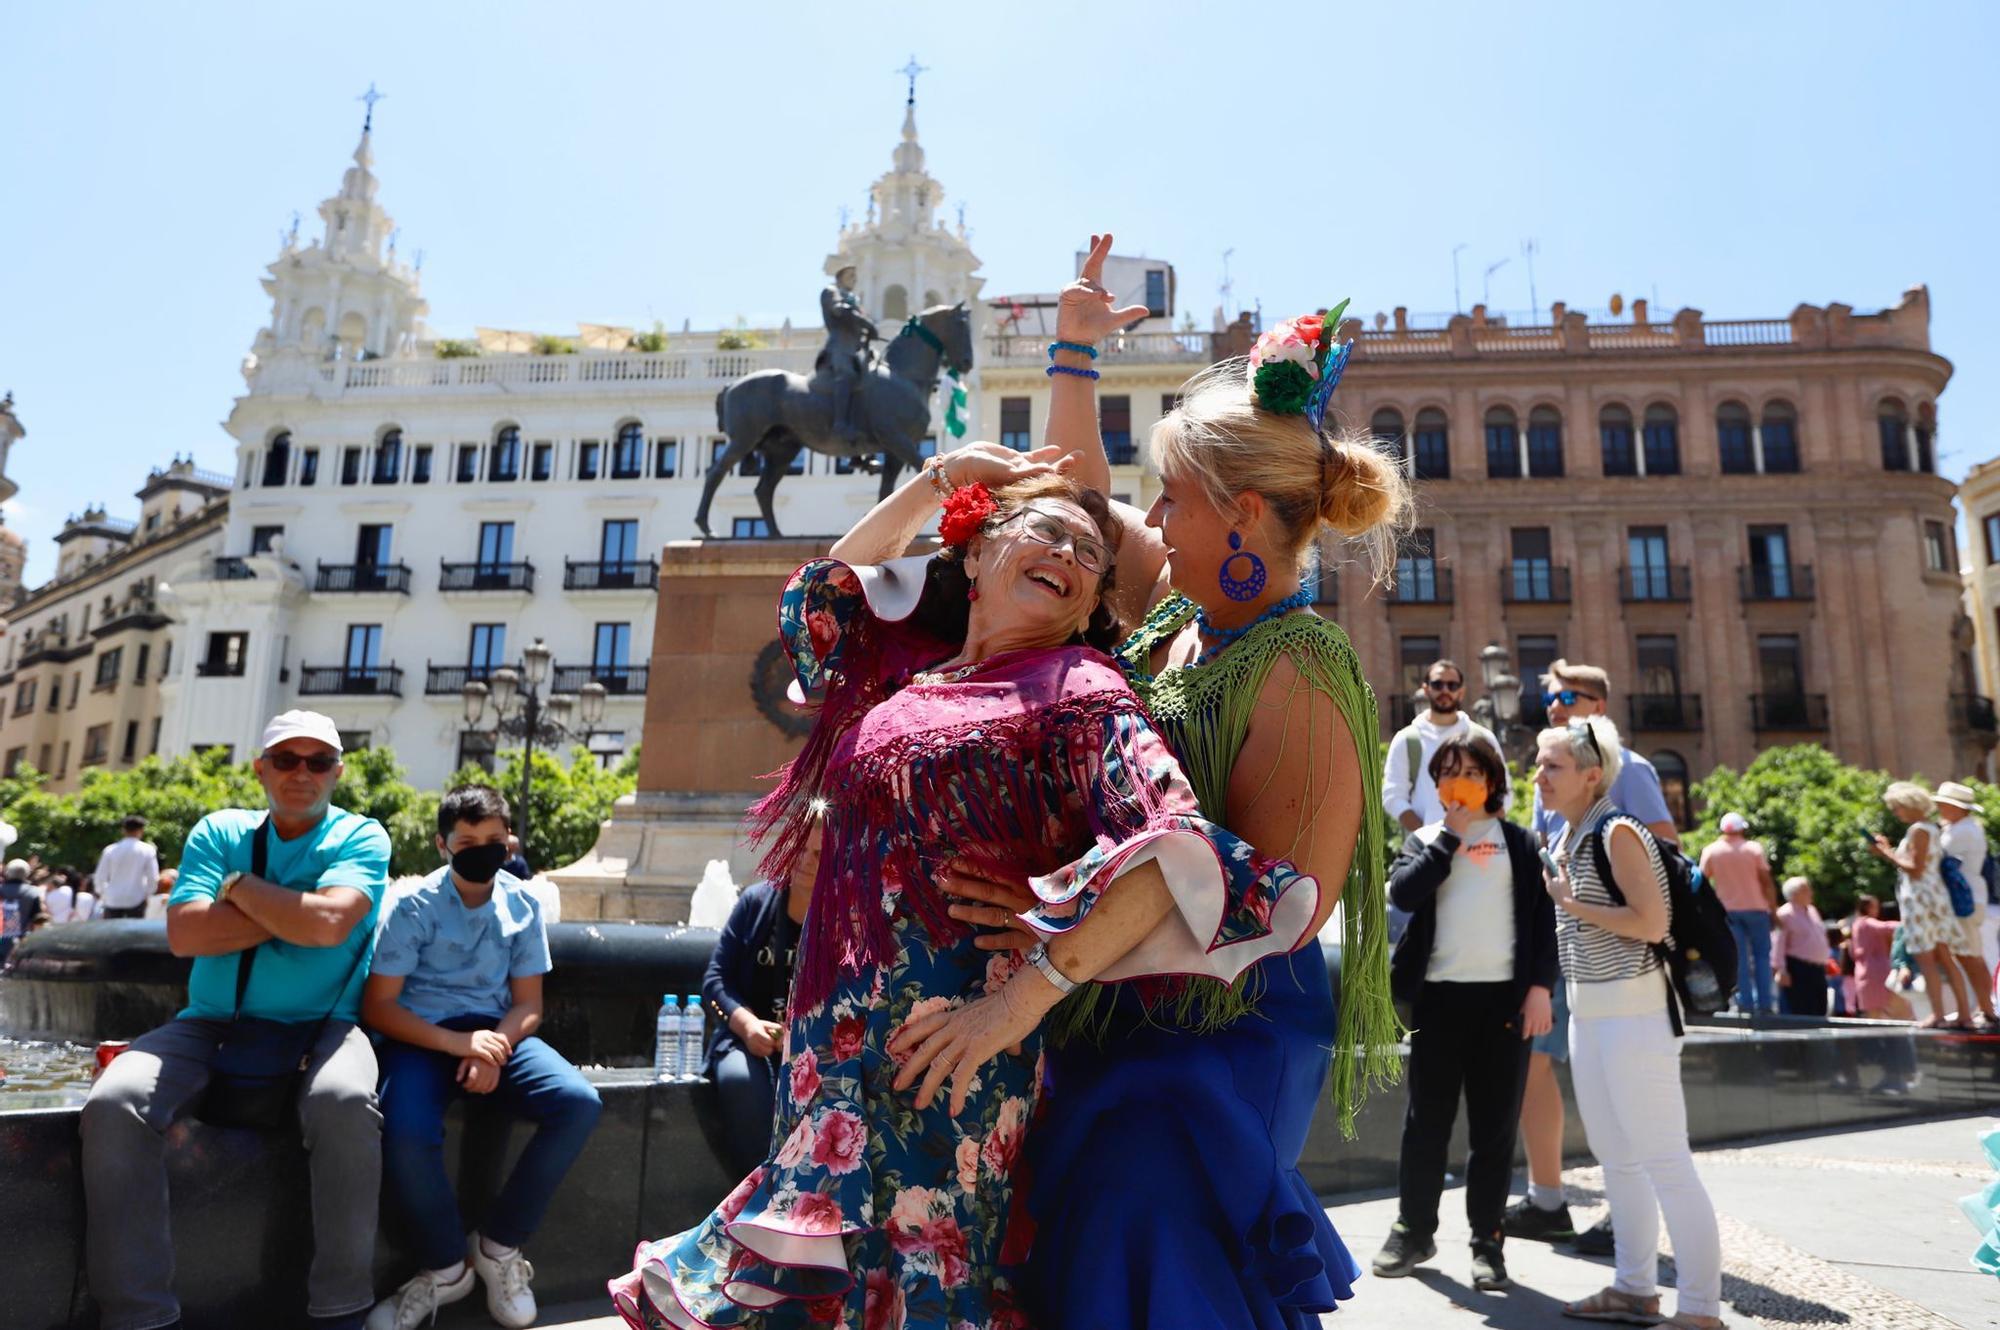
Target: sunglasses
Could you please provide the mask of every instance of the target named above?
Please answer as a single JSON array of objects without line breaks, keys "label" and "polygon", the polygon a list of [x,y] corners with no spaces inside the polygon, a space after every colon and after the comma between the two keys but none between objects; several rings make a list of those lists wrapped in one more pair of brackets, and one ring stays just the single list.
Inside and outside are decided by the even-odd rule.
[{"label": "sunglasses", "polygon": [[1574,706],[1579,699],[1603,701],[1598,695],[1574,689],[1564,689],[1544,693],[1543,698],[1545,706],[1560,703],[1565,706]]},{"label": "sunglasses", "polygon": [[1603,753],[1596,740],[1591,726],[1585,720],[1577,720],[1569,723],[1567,728],[1572,735],[1579,735],[1587,741],[1601,766],[1603,761]]},{"label": "sunglasses", "polygon": [[339,757],[325,754],[306,756],[290,750],[265,754],[265,761],[277,771],[287,773],[294,771],[302,764],[314,775],[324,775],[331,771],[340,761]]},{"label": "sunglasses", "polygon": [[1027,508],[1017,514],[1014,520],[1019,521],[1024,534],[1037,543],[1057,549],[1066,542],[1070,545],[1078,564],[1089,572],[1102,575],[1110,566],[1112,556],[1107,546],[1092,537],[1077,534],[1059,518],[1037,509]]},{"label": "sunglasses", "polygon": [[1464,687],[1463,681],[1426,680],[1424,686],[1427,690],[1442,692],[1461,692]]}]

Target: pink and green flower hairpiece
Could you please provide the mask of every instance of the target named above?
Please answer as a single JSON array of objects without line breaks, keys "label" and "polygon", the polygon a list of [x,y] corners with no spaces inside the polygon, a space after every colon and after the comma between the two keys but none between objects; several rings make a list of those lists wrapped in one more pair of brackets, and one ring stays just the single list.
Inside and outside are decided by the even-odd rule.
[{"label": "pink and green flower hairpiece", "polygon": [[1281,414],[1304,414],[1315,430],[1320,431],[1329,400],[1341,377],[1353,345],[1351,341],[1334,344],[1334,338],[1349,300],[1344,300],[1330,310],[1284,320],[1259,336],[1249,356],[1251,383],[1258,407]]}]

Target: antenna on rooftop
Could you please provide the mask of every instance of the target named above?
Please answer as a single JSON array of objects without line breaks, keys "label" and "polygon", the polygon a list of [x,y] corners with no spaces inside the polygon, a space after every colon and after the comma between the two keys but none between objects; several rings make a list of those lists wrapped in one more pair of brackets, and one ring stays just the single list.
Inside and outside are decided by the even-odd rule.
[{"label": "antenna on rooftop", "polygon": [[1225,323],[1231,322],[1233,315],[1230,307],[1233,291],[1233,285],[1229,271],[1229,261],[1234,252],[1233,247],[1224,250],[1222,254],[1223,275],[1219,287],[1219,293]]},{"label": "antenna on rooftop", "polygon": [[1486,267],[1484,277],[1482,291],[1482,306],[1490,306],[1490,279],[1492,274],[1502,268],[1511,260],[1504,258]]},{"label": "antenna on rooftop", "polygon": [[1459,253],[1470,246],[1467,242],[1460,242],[1453,247],[1452,254],[1452,259],[1454,279],[1454,307],[1455,313],[1463,313],[1462,299],[1460,290],[1459,267]]},{"label": "antenna on rooftop", "polygon": [[1527,266],[1530,289],[1531,310],[1534,322],[1539,322],[1540,311],[1534,276],[1534,258],[1539,250],[1538,241],[1532,237],[1522,241],[1520,248]]}]

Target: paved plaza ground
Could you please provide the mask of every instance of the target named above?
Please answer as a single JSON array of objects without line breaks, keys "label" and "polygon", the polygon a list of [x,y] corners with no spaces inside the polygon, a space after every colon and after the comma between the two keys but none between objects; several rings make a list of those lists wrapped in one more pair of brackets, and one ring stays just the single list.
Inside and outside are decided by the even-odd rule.
[{"label": "paved plaza ground", "polygon": [[[1698,1164],[1721,1217],[1728,1323],[1737,1330],[1984,1330],[2000,1326],[2000,1281],[1973,1271],[1966,1260],[1977,1241],[1955,1202],[1989,1180],[1975,1139],[1994,1119],[1970,1116],[1701,1152]],[[1609,1283],[1610,1264],[1537,1243],[1508,1244],[1514,1290],[1486,1295],[1470,1288],[1461,1188],[1446,1192],[1438,1257],[1407,1280],[1362,1278],[1355,1300],[1324,1320],[1329,1330],[1476,1330],[1531,1330],[1585,1324],[1560,1317],[1560,1304]],[[1364,1266],[1379,1247],[1396,1215],[1393,1195],[1369,1193],[1339,1199],[1328,1212]],[[1578,1225],[1594,1222],[1603,1210],[1596,1170],[1576,1169],[1565,1175]],[[577,1330],[619,1330],[600,1304],[550,1309],[541,1324]],[[476,1298],[446,1311],[439,1327],[490,1324]]]}]

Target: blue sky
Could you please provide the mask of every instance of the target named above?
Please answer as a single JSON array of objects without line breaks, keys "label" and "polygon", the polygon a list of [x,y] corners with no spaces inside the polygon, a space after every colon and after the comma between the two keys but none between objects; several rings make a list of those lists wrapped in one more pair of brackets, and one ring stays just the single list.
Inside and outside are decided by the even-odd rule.
[{"label": "blue sky", "polygon": [[1177,264],[1182,304],[1207,324],[1227,248],[1237,299],[1280,314],[1351,294],[1358,310],[1450,311],[1455,244],[1468,308],[1490,262],[1495,307],[1530,306],[1522,239],[1535,237],[1538,299],[1600,310],[1614,291],[1719,317],[1782,316],[1800,301],[1880,308],[1920,281],[1933,291],[1933,343],[1958,369],[1940,407],[1944,468],[1953,476],[2000,449],[2000,278],[1993,72],[2000,57],[2000,4],[1807,2],[1230,6],[1100,1],[1085,7],[767,3],[752,5],[29,5],[10,14],[0,158],[0,374],[30,432],[9,468],[22,487],[8,520],[31,539],[30,582],[47,577],[62,516],[97,499],[126,514],[146,468],[180,451],[226,469],[232,446],[219,424],[242,385],[237,366],[269,308],[257,281],[294,209],[310,236],[357,140],[363,89],[378,83],[377,170],[406,255],[422,249],[433,333],[464,336],[476,324],[570,332],[578,320],[639,325],[809,319],[842,204],[859,212],[897,137],[908,56],[932,68],[919,83],[919,128],[949,209],[964,201],[990,293],[1054,288],[1090,229]]}]

